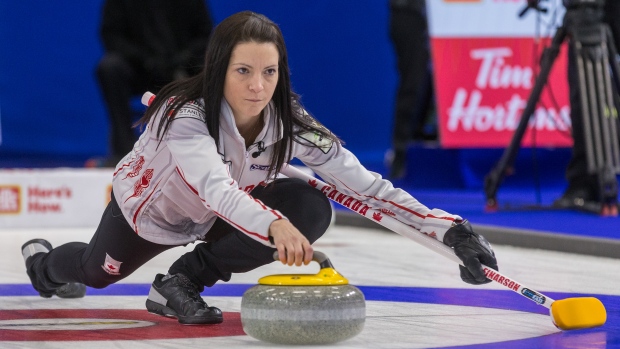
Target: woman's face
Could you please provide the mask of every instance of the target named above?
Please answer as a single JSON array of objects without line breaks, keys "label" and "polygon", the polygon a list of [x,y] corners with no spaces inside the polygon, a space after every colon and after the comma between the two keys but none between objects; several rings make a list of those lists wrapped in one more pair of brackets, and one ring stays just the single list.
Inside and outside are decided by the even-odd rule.
[{"label": "woman's face", "polygon": [[244,42],[236,45],[232,52],[226,75],[224,87],[224,96],[231,107],[236,121],[241,122],[249,121],[259,115],[272,98],[278,81],[278,67],[279,55],[275,44],[269,43]]}]

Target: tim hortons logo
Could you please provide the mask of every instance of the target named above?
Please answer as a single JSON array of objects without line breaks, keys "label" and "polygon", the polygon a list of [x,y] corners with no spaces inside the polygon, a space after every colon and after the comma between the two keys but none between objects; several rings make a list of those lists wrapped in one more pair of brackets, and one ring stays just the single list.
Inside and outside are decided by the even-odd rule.
[{"label": "tim hortons logo", "polygon": [[[531,67],[507,64],[505,60],[513,55],[512,49],[508,47],[496,47],[492,48],[473,49],[470,53],[471,59],[480,63],[475,79],[475,88],[470,91],[463,87],[457,87],[448,114],[447,127],[449,131],[456,131],[460,125],[464,131],[471,131],[484,132],[489,130],[502,131],[511,131],[517,128],[524,107],[527,101],[519,95],[517,90],[528,91],[533,87],[533,72]],[[530,127],[534,127],[538,130],[568,130],[570,126],[570,111],[569,106],[562,106],[559,111],[552,108],[541,107],[535,110],[535,118],[531,121]],[[503,102],[494,106],[483,104],[483,90],[515,90],[514,94]]]},{"label": "tim hortons logo", "polygon": [[505,58],[512,56],[512,50],[508,47],[475,49],[470,52],[471,58],[480,62],[480,66],[476,77],[475,84],[477,88],[482,89],[488,88],[492,89],[507,88],[517,88],[532,89],[532,83],[533,73],[531,67],[523,67],[516,65],[512,66],[505,63]]},{"label": "tim hortons logo", "polygon": [[521,285],[510,279],[500,275],[495,271],[492,269],[484,267],[483,269],[486,276],[489,279],[499,283],[515,291],[518,291],[521,286]]},{"label": "tim hortons logo", "polygon": [[370,207],[360,201],[349,196],[345,194],[338,192],[335,188],[328,186],[322,186],[321,190],[328,198],[362,215],[366,215]]},{"label": "tim hortons logo", "polygon": [[0,214],[16,214],[20,213],[21,209],[20,187],[11,185],[9,186],[0,186]]}]

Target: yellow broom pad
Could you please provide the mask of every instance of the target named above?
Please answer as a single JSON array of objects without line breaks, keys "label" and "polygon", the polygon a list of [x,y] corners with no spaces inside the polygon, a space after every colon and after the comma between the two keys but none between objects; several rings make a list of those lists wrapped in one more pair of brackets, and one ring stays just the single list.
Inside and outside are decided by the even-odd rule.
[{"label": "yellow broom pad", "polygon": [[607,316],[605,308],[601,301],[593,297],[579,297],[575,298],[569,298],[561,300],[557,300],[552,303],[550,311],[554,324],[560,329],[565,330],[582,329],[602,326],[606,321]]}]

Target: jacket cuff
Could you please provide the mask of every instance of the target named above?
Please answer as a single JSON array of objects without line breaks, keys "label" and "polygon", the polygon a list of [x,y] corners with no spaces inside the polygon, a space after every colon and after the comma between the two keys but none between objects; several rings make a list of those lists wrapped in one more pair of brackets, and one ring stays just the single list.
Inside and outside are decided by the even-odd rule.
[{"label": "jacket cuff", "polygon": [[421,232],[434,238],[443,243],[444,236],[448,229],[450,229],[455,220],[463,220],[460,216],[451,214],[439,209],[432,209],[426,216],[420,230]]},{"label": "jacket cuff", "polygon": [[[275,244],[273,242],[273,238],[269,234],[269,228],[271,224],[275,221],[279,219],[284,219],[288,220],[288,218],[286,217],[277,210],[273,210],[272,214],[265,219],[258,223],[258,225],[256,229],[257,233],[248,233],[247,235],[257,241],[263,244],[263,245],[275,248]],[[280,218],[276,217],[279,216]]]}]

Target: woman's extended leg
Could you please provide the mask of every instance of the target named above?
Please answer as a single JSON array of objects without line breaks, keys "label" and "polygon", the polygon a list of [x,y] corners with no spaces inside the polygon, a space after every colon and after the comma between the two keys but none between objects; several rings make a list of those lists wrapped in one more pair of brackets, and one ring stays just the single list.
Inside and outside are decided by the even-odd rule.
[{"label": "woman's extended leg", "polygon": [[149,260],[162,252],[176,246],[161,245],[150,242],[138,236],[124,218],[113,195],[111,195],[111,200],[104,212],[99,226],[89,244],[78,242],[71,242],[52,249],[47,241],[40,239],[28,241],[22,248],[28,274],[34,287],[42,296],[47,297],[57,293],[58,289],[69,283],[79,283],[96,288],[103,288],[128,276]]}]

